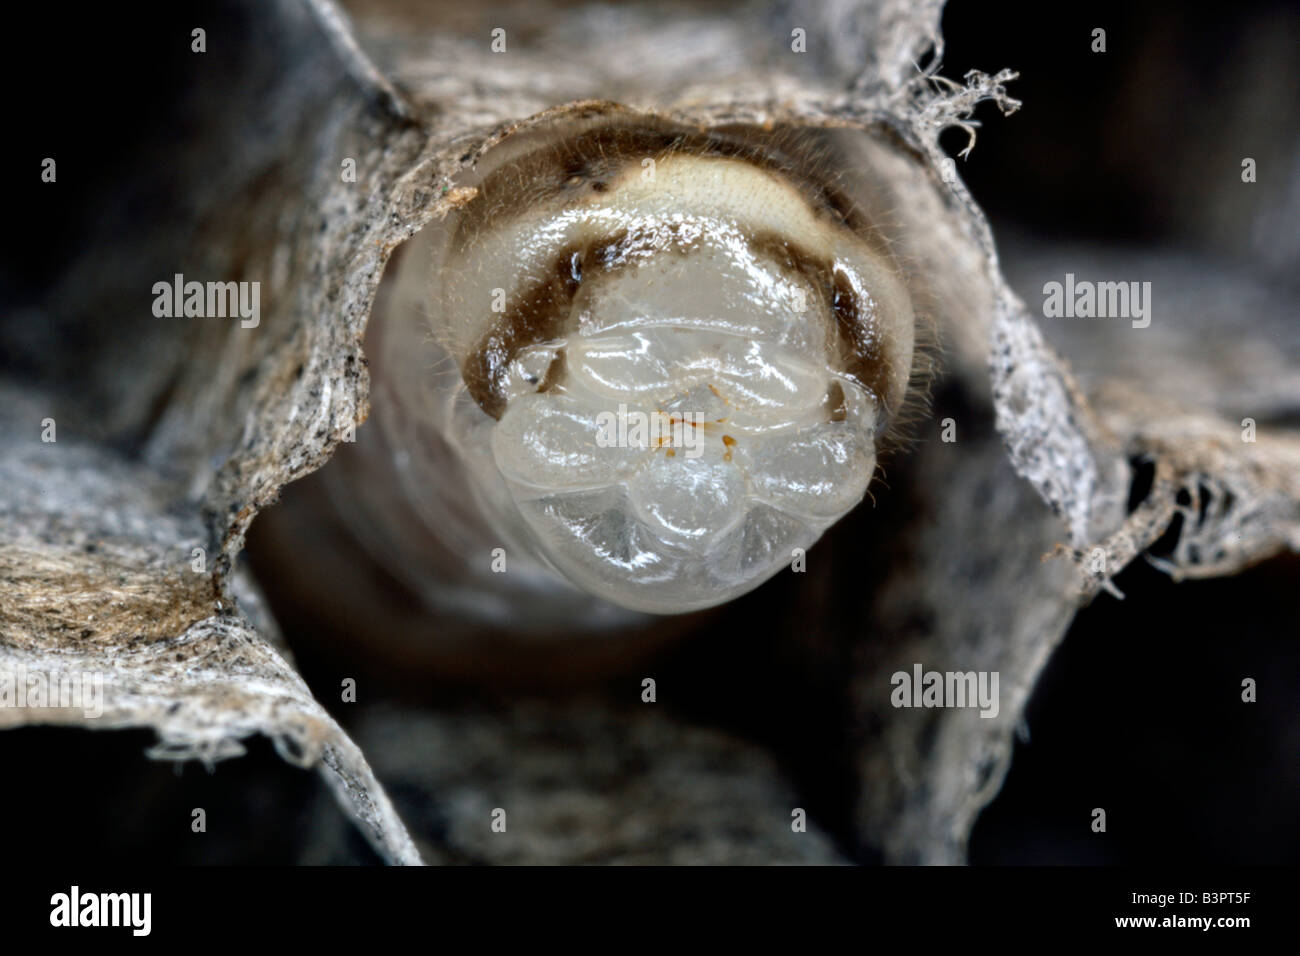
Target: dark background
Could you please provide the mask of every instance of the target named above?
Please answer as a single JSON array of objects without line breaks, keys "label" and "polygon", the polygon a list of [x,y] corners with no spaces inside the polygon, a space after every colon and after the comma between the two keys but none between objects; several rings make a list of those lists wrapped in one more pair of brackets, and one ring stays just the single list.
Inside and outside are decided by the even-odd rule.
[{"label": "dark background", "polygon": [[[1116,580],[1127,600],[1103,596],[1081,613],[1036,690],[1006,786],[973,831],[973,863],[1295,863],[1300,860],[1300,648],[1295,597],[1300,561],[1285,557],[1231,579],[1175,584],[1139,560]],[[1011,66],[1022,74],[1009,91],[1026,105],[1008,120],[984,105],[979,144],[960,172],[999,234],[1030,243],[1075,240],[1233,252],[1204,231],[1199,209],[1215,141],[1247,105],[1279,95],[1295,75],[1242,74],[1242,63],[1272,62],[1258,45],[1297,34],[1297,5],[1243,1],[1212,13],[1177,2],[1089,3],[1074,14],[1059,4],[954,1],[945,17],[945,76]],[[141,224],[184,213],[167,171],[166,144],[174,131],[203,122],[189,107],[196,85],[236,82],[242,50],[213,50],[197,78],[187,68],[190,27],[244,23],[235,6],[198,4],[149,11],[94,5],[72,15],[63,7],[36,8],[2,40],[8,67],[27,66],[10,78],[9,140],[3,153],[10,219],[0,264],[0,306],[8,316],[41,301],[83,244],[106,240],[103,226],[126,211]],[[22,823],[5,833],[9,857],[159,863],[291,863],[299,860],[330,807],[317,776],[288,767],[260,740],[250,741],[250,756],[222,763],[216,771],[150,762],[142,756],[153,735],[32,728],[0,734],[0,767],[13,768],[0,792],[0,818]],[[763,740],[781,754],[825,826],[858,858],[871,863],[871,853],[849,844],[839,768],[783,733],[776,715],[762,722],[730,718],[731,727]],[[736,639],[723,636],[670,653],[663,665],[695,680],[705,701],[711,678],[735,675]],[[336,687],[336,665],[285,622],[290,642],[312,687]],[[777,654],[753,648],[750,636],[751,681],[772,681]],[[58,158],[58,191],[41,189],[36,172],[46,155]],[[1108,833],[1098,837],[1079,824],[1095,805],[1108,808]],[[0,371],[20,374],[30,358],[13,349],[0,354]],[[204,806],[214,833],[189,833],[190,807]],[[1257,705],[1239,703],[1240,680],[1248,675],[1260,682]],[[1293,131],[1298,102],[1282,100],[1270,105]],[[1107,29],[1108,53],[1089,52],[1091,29]],[[377,862],[358,837],[347,848],[357,862]],[[702,703],[701,718],[729,721]],[[944,144],[961,148],[962,134],[950,132]]]}]

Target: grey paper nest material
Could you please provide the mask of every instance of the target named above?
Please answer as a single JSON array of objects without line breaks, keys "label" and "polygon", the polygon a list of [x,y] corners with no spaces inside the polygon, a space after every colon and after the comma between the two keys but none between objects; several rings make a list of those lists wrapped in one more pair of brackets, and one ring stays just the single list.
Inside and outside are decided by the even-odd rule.
[{"label": "grey paper nest material", "polygon": [[189,556],[208,537],[197,512],[182,515],[165,509],[176,495],[151,472],[88,444],[8,441],[0,470],[5,482],[5,545],[0,551],[0,571],[7,585],[0,602],[5,638],[0,644],[0,674],[15,676],[27,692],[22,706],[0,707],[0,729],[27,722],[82,723],[97,730],[150,725],[160,736],[152,757],[212,761],[243,754],[242,737],[264,733],[284,758],[303,767],[321,763],[331,786],[380,851],[394,862],[419,862],[414,847],[359,751],[318,704],[283,654],[218,590],[213,576],[196,572]]},{"label": "grey paper nest material", "polygon": [[[0,621],[0,670],[104,676],[103,716],[72,709],[0,709],[0,725],[45,722],[156,729],[159,757],[218,759],[238,753],[241,738],[265,733],[292,762],[318,766],[386,860],[418,862],[416,849],[359,751],[320,707],[276,644],[269,622],[249,620],[255,589],[231,571],[251,522],[285,484],[319,467],[367,413],[367,373],[359,341],[388,256],[407,237],[466,198],[451,181],[504,134],[553,110],[609,110],[609,98],[706,126],[744,120],[869,128],[912,238],[906,253],[926,271],[944,319],[945,375],[975,409],[957,445],[921,442],[909,467],[920,507],[896,529],[898,546],[868,595],[830,595],[862,629],[854,654],[854,763],[859,792],[854,823],[860,839],[894,861],[961,861],[973,818],[997,790],[1009,758],[1012,731],[1038,674],[1078,606],[1167,529],[1182,490],[1216,495],[1222,506],[1186,528],[1171,573],[1228,573],[1300,541],[1300,446],[1293,435],[1261,427],[1258,443],[1243,444],[1224,408],[1161,403],[1129,375],[1109,379],[1102,364],[1081,388],[1002,278],[987,225],[959,182],[945,182],[937,136],[985,98],[1012,112],[1004,75],[971,74],[961,86],[922,74],[914,64],[938,42],[939,3],[779,4],[701,13],[673,2],[610,7],[505,3],[482,13],[463,4],[356,3],[351,21],[330,3],[284,1],[248,7],[261,43],[235,86],[196,83],[194,138],[170,143],[168,172],[188,202],[184,215],[94,246],[47,309],[6,335],[62,337],[47,365],[4,404]],[[967,710],[899,710],[889,706],[889,674],[913,663],[1001,673],[1003,706],[994,720]],[[262,283],[259,325],[154,318],[147,290],[174,276]],[[1157,479],[1149,498],[1126,519],[1130,459],[1155,459]],[[826,56],[790,54],[790,27],[801,25]],[[508,26],[508,54],[492,54],[487,39],[498,20]],[[57,443],[40,442],[44,418],[57,421]],[[1300,400],[1294,380],[1272,407]],[[355,182],[339,174],[344,160],[355,161]],[[775,774],[759,759],[745,773]],[[660,737],[695,744],[686,731]]]}]

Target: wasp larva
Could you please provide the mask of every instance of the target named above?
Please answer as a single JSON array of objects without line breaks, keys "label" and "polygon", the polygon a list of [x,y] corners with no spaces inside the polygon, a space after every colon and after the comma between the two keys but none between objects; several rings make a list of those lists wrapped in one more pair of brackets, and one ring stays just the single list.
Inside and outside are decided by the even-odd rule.
[{"label": "wasp larva", "polygon": [[671,614],[721,604],[760,585],[862,500],[875,468],[877,444],[904,401],[913,362],[916,324],[908,285],[871,213],[871,197],[843,193],[814,134],[735,127],[702,131],[656,119],[605,116],[506,137],[459,187],[474,197],[400,249],[392,293],[374,315],[367,342],[378,431],[364,451],[372,464],[352,467],[353,483],[377,488],[395,472],[404,500],[367,510],[365,533],[377,555],[408,579],[422,573],[418,542],[436,538],[445,552],[487,570],[495,553],[507,571],[494,582],[501,594],[540,593],[561,578],[590,595],[630,610]]}]

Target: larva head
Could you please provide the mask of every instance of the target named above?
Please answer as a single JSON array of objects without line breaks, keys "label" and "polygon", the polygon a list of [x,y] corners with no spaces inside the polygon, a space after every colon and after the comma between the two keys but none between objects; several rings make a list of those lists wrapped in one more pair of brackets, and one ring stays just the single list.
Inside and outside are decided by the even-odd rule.
[{"label": "larva head", "polygon": [[912,365],[915,320],[906,281],[860,202],[838,192],[813,151],[794,139],[738,130],[699,132],[664,123],[589,121],[496,149],[480,167],[475,196],[450,218],[433,247],[429,304],[436,339],[460,369],[460,385],[449,414],[451,437],[483,483],[476,491],[502,532],[580,587],[626,608],[672,614],[722,603],[750,590],[781,569],[861,500],[875,469],[877,441],[903,401]]}]

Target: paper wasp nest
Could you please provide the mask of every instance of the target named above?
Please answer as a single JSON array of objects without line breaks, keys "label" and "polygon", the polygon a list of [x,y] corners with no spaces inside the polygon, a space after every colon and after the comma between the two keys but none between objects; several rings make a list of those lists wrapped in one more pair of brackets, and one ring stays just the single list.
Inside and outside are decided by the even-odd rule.
[{"label": "paper wasp nest", "polygon": [[[1192,508],[1179,497],[1209,486],[1225,504],[1185,530],[1174,573],[1231,573],[1299,542],[1294,434],[1266,425],[1248,446],[1183,361],[1177,409],[1157,401],[1168,365],[1113,380],[1115,347],[1090,353],[1090,379],[1080,387],[1002,276],[990,231],[938,141],[985,99],[1010,112],[1009,74],[969,73],[961,84],[936,77],[941,4],[891,2],[705,4],[688,15],[680,4],[352,4],[355,27],[332,2],[249,4],[243,14],[260,28],[244,59],[204,61],[182,122],[138,170],[146,185],[161,176],[184,201],[143,228],[120,203],[110,231],[94,235],[36,317],[5,316],[5,350],[27,362],[3,383],[0,669],[60,674],[79,667],[107,675],[98,724],[67,710],[0,710],[0,722],[154,728],[160,757],[222,759],[263,733],[294,763],[317,766],[386,860],[417,863],[421,856],[362,755],[289,663],[252,579],[237,571],[247,532],[265,508],[318,480],[348,534],[340,542],[314,503],[263,581],[299,575],[317,625],[356,630],[358,661],[393,631],[386,576],[418,597],[417,636],[446,639],[445,618],[475,616],[518,631],[604,637],[630,623],[667,632],[693,608],[749,606],[753,630],[825,648],[836,694],[836,765],[846,767],[843,832],[889,861],[960,862],[972,823],[1006,772],[1015,720],[1076,609]],[[732,734],[683,733],[692,718],[619,698],[555,713],[516,703],[465,719],[481,740],[545,737],[553,724],[601,738],[611,761],[635,743],[659,784],[626,833],[673,833],[655,822],[681,786],[676,758],[691,759],[693,805],[731,815],[746,794],[749,831],[767,859],[835,859],[829,840],[763,844],[774,820],[788,839],[791,795],[760,745]],[[892,708],[887,675],[916,663],[1002,674],[998,717]],[[936,341],[942,349],[941,392],[962,440],[949,445],[922,431],[889,480],[895,499],[872,514],[852,513],[925,382]],[[179,273],[198,281],[259,283],[261,324],[157,318],[146,292]],[[1295,408],[1295,389],[1276,376],[1276,391],[1255,397],[1264,424]],[[1126,513],[1131,460],[1153,463],[1151,490]],[[821,538],[817,571],[762,583]],[[59,421],[58,443],[33,440],[45,418]],[[514,768],[522,752],[504,746],[492,767]],[[458,638],[481,655],[484,635],[470,628]],[[553,759],[579,760],[583,746],[558,745]],[[1269,349],[1223,372],[1278,360]],[[538,788],[557,776],[549,764],[532,767]],[[600,820],[624,822],[625,806],[611,804]]]}]

